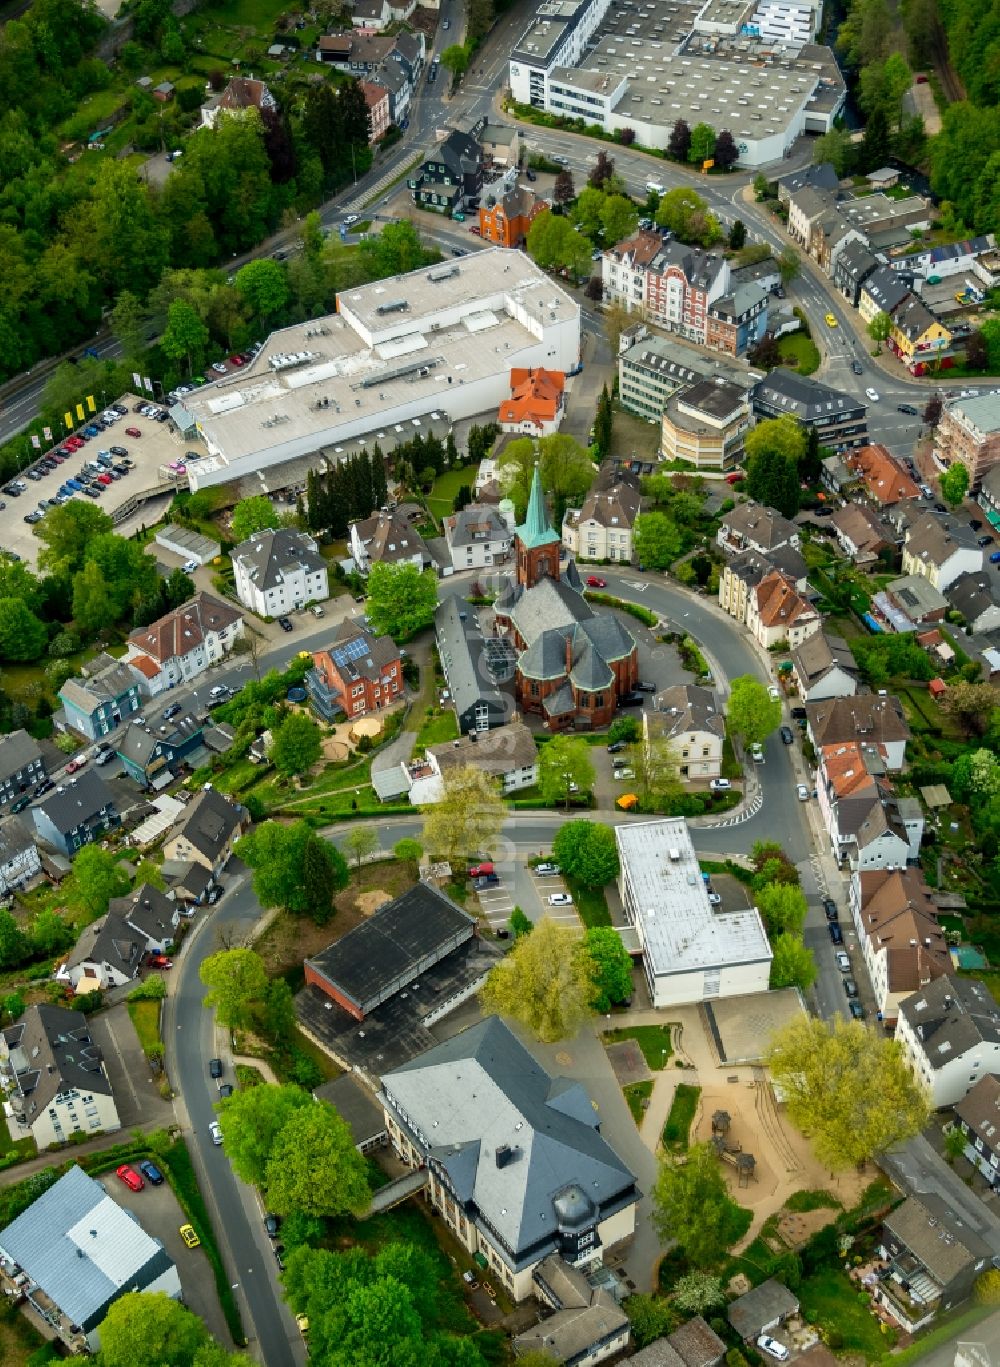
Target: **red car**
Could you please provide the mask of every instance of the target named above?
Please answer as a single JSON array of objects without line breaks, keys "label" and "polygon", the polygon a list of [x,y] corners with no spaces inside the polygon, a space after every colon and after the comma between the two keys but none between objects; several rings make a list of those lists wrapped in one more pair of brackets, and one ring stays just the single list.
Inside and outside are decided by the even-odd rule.
[{"label": "red car", "polygon": [[88,756],[84,754],[73,759],[67,764],[66,769],[67,774],[72,774],[85,767],[88,761]]},{"label": "red car", "polygon": [[602,589],[608,585],[605,580],[596,576],[589,576],[587,580],[588,587]]},{"label": "red car", "polygon": [[468,231],[472,234],[477,236],[481,236],[481,229],[477,226],[471,226]]},{"label": "red car", "polygon": [[138,1172],[130,1164],[123,1164],[116,1169],[116,1174],[119,1179],[134,1192],[139,1192],[144,1188],[145,1182]]},{"label": "red car", "polygon": [[149,953],[147,961],[150,967],[168,970],[172,968],[172,960],[165,955],[157,953]]},{"label": "red car", "polygon": [[105,474],[102,474],[97,476],[99,482],[104,485],[110,485],[113,481],[109,475]]},{"label": "red car", "polygon": [[68,437],[65,444],[72,450],[76,451],[82,448],[85,444],[82,438],[75,436]]},{"label": "red car", "polygon": [[493,863],[488,861],[484,861],[468,869],[468,876],[472,878],[491,875],[495,872]]},{"label": "red car", "polygon": [[134,439],[137,439],[141,437],[141,430],[133,426],[125,428],[125,434]]},{"label": "red car", "polygon": [[744,479],[744,475],[739,472],[734,472],[726,476],[726,483],[730,485],[734,485]]},{"label": "red car", "polygon": [[237,368],[242,367],[245,363],[242,356],[238,354],[234,354],[228,358],[230,364]]}]

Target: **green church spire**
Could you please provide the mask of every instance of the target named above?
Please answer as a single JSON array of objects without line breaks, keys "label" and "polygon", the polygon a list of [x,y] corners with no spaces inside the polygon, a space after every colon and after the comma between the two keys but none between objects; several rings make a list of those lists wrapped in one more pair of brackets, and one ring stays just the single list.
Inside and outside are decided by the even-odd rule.
[{"label": "green church spire", "polygon": [[536,461],[533,475],[525,522],[517,528],[517,536],[524,547],[533,548],[560,541],[560,536],[549,524],[541,481],[539,465]]}]

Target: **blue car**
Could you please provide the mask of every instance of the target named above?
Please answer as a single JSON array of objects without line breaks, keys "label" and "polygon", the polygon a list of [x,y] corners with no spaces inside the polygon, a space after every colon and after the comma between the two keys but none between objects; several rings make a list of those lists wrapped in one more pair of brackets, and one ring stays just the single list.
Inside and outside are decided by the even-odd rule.
[{"label": "blue car", "polygon": [[1000,551],[996,551],[990,555],[990,562],[995,564],[1000,563]]},{"label": "blue car", "polygon": [[80,481],[74,478],[67,481],[67,487],[74,492],[80,492],[84,487]]},{"label": "blue car", "polygon": [[149,1160],[143,1160],[138,1165],[140,1171],[146,1179],[153,1185],[159,1185],[163,1183],[164,1179],[162,1174],[158,1168]]},{"label": "blue car", "polygon": [[99,435],[99,430],[96,426],[90,425],[84,429],[84,434],[89,438],[93,438]]}]

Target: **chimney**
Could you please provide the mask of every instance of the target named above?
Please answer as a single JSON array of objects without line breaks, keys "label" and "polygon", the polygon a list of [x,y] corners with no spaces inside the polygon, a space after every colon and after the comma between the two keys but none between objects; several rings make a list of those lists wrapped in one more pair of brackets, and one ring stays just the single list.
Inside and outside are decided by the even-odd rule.
[{"label": "chimney", "polygon": [[573,649],[572,634],[568,632],[565,639],[565,667],[567,675],[571,672],[573,664]]}]

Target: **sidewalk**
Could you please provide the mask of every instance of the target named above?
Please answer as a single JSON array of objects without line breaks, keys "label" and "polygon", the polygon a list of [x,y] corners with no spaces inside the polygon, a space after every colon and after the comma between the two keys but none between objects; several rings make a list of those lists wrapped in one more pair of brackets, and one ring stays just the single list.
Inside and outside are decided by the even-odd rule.
[{"label": "sidewalk", "polygon": [[118,1130],[78,1144],[67,1145],[58,1151],[40,1153],[37,1157],[27,1160],[0,1173],[0,1186],[12,1185],[46,1168],[59,1166],[81,1155],[97,1153],[127,1142],[137,1131],[148,1133],[163,1127],[154,1123]]}]

